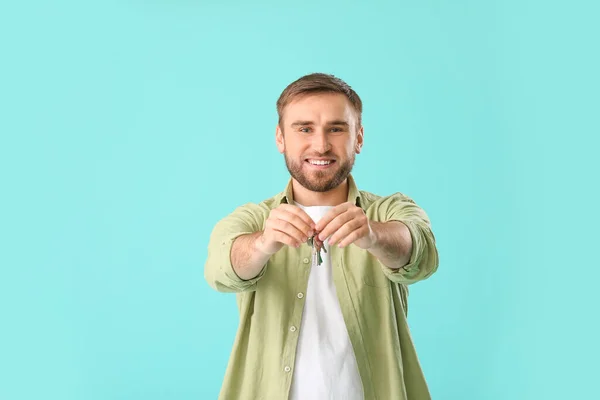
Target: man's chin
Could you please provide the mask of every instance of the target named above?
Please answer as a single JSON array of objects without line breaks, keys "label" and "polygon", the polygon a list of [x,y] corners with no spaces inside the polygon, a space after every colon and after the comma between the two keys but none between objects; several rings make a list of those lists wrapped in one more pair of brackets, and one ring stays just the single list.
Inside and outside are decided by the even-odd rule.
[{"label": "man's chin", "polygon": [[314,179],[308,178],[310,179],[305,179],[305,181],[308,185],[308,189],[317,192],[325,192],[332,189],[332,181],[329,177],[329,179]]}]

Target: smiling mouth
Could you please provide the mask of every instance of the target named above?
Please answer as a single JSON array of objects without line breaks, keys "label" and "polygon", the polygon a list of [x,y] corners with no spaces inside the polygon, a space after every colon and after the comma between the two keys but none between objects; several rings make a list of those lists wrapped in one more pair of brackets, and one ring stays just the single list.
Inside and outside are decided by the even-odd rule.
[{"label": "smiling mouth", "polygon": [[306,159],[305,162],[311,166],[311,167],[319,169],[325,169],[329,167],[335,163],[335,160],[320,160]]},{"label": "smiling mouth", "polygon": [[335,160],[329,159],[322,160],[314,159],[307,159],[306,161],[314,165],[327,165],[332,163],[336,161]]}]

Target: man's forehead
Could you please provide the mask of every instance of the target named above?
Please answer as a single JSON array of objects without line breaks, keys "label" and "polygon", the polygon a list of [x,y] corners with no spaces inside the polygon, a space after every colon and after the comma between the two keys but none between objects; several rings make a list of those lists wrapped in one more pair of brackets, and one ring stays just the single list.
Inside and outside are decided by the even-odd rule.
[{"label": "man's forehead", "polygon": [[347,97],[340,93],[308,93],[306,94],[300,95],[295,98],[291,100],[288,106],[304,106],[306,107],[315,104],[326,104],[332,107],[338,107],[343,108],[352,106]]},{"label": "man's forehead", "polygon": [[285,119],[292,122],[297,119],[304,120],[319,120],[314,122],[325,122],[320,120],[350,120],[353,116],[353,109],[349,101],[344,95],[336,93],[323,93],[317,94],[305,95],[294,100],[287,105],[284,111]]}]

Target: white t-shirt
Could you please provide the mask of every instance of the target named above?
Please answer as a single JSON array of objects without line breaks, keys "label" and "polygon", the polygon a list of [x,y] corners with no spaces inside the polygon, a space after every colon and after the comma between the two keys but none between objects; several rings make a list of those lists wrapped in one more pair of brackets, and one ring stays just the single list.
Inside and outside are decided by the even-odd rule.
[{"label": "white t-shirt", "polygon": [[[321,265],[312,264],[305,297],[305,303],[299,333],[299,338],[294,371],[290,393],[290,400],[363,400],[363,389],[353,349],[343,317],[333,280],[329,246],[326,239],[324,246],[328,253],[321,251],[323,261]],[[296,203],[317,223],[333,206],[314,206],[306,207]]]}]

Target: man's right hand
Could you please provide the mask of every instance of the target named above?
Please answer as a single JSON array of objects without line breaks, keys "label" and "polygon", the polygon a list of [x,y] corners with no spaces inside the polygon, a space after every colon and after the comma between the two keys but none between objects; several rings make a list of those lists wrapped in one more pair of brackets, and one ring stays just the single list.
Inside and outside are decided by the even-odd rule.
[{"label": "man's right hand", "polygon": [[287,204],[282,204],[271,211],[265,225],[263,232],[256,242],[257,249],[266,254],[271,255],[280,250],[285,244],[294,247],[298,247],[314,234],[315,224],[309,215],[298,206]]}]

